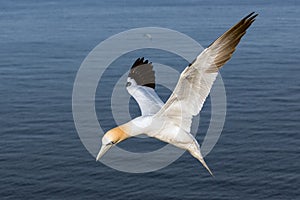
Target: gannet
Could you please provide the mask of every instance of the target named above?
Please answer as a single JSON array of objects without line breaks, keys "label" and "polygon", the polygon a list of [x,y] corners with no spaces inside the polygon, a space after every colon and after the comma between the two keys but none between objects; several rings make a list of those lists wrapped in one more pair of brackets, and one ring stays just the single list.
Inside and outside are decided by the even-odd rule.
[{"label": "gannet", "polygon": [[184,69],[173,92],[165,104],[155,92],[155,74],[152,63],[139,57],[132,66],[128,75],[126,87],[129,93],[137,102],[141,111],[141,116],[134,119],[124,124],[114,128],[105,133],[102,139],[102,146],[96,158],[96,162],[113,146],[131,137],[144,134],[188,151],[194,157],[201,162],[211,175],[214,175],[207,165],[201,153],[199,144],[190,131],[193,116],[199,114],[205,101],[218,74],[219,69],[230,59],[239,42],[246,31],[255,20],[257,15],[253,12],[244,18],[228,30],[198,55],[195,60]]}]

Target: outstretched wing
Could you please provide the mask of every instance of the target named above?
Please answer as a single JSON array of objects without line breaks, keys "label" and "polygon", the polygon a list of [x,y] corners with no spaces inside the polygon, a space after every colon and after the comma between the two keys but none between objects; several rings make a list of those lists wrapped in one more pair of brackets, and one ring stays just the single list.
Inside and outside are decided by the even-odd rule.
[{"label": "outstretched wing", "polygon": [[129,93],[137,102],[143,115],[154,115],[160,110],[163,105],[162,100],[158,96],[154,89],[155,89],[155,74],[152,63],[147,60],[144,60],[144,58],[138,58],[132,66],[130,71],[128,75],[127,84],[127,89]]},{"label": "outstretched wing", "polygon": [[191,121],[193,116],[197,115],[200,111],[218,74],[218,70],[230,59],[236,47],[248,28],[254,21],[257,14],[251,13],[227,31],[202,52],[181,74],[176,87],[167,102],[157,114],[156,118],[162,115],[168,117],[172,122],[176,124],[186,131],[190,132]]}]

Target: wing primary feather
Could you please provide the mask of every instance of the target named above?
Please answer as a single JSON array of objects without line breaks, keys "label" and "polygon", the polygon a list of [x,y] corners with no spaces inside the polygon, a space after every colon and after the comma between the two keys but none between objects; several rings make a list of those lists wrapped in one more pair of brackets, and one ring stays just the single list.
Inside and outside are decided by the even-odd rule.
[{"label": "wing primary feather", "polygon": [[136,82],[137,84],[141,86],[146,86],[155,89],[155,71],[154,73],[152,62],[147,61],[149,60],[144,60],[144,57],[137,59],[132,66],[130,71],[128,75],[128,77],[133,78]]},{"label": "wing primary feather", "polygon": [[255,20],[255,19],[258,14],[252,15],[255,13],[253,12],[252,12],[227,31],[210,45],[207,49],[215,53],[214,63],[216,68],[218,69],[224,65],[231,57],[243,35],[245,35],[246,31]]}]

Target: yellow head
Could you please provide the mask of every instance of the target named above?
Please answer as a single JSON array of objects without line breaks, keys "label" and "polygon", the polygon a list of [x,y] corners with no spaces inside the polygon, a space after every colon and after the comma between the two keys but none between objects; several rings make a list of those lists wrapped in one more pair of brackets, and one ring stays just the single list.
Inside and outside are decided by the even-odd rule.
[{"label": "yellow head", "polygon": [[102,146],[97,156],[96,161],[98,161],[111,147],[120,142],[126,139],[131,136],[126,133],[127,131],[124,126],[119,126],[117,127],[112,129],[107,132],[106,133],[103,137],[102,140]]}]

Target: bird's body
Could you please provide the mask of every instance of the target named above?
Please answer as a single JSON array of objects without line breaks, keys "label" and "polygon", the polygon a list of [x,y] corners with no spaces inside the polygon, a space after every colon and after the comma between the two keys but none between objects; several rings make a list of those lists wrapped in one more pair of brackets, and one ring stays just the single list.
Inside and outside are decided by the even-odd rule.
[{"label": "bird's body", "polygon": [[179,148],[189,151],[190,154],[201,162],[206,169],[212,174],[201,154],[200,147],[197,141],[190,132],[192,120],[193,116],[197,115],[201,110],[203,105],[218,74],[218,71],[230,58],[241,38],[246,33],[246,29],[254,22],[256,15],[251,14],[244,18],[220,37],[201,53],[181,74],[177,84],[172,94],[165,104],[164,104],[155,91],[155,77],[152,64],[142,58],[137,59],[131,68],[127,81],[126,87],[128,91],[138,103],[141,110],[142,116],[136,118],[122,125],[112,129],[105,134],[102,139],[102,147],[96,159],[100,159],[109,148],[118,143],[128,138],[142,134],[145,134],[149,136],[173,145]]}]

